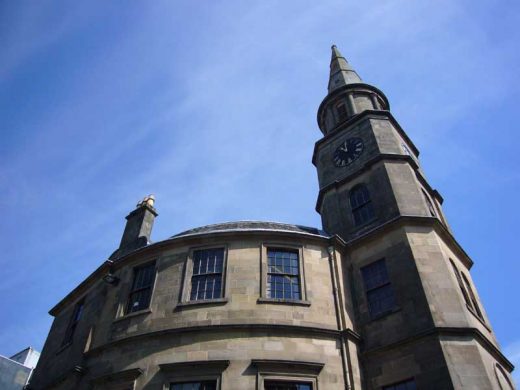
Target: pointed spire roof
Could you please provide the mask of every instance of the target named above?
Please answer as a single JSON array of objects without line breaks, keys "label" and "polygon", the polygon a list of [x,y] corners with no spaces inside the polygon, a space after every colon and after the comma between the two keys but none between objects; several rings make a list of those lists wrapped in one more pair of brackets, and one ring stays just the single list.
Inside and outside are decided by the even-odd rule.
[{"label": "pointed spire roof", "polygon": [[328,92],[330,93],[336,89],[343,86],[348,84],[361,83],[362,81],[358,74],[356,72],[342,55],[339,51],[335,44],[332,48],[332,54],[330,66],[330,74],[328,88]]}]

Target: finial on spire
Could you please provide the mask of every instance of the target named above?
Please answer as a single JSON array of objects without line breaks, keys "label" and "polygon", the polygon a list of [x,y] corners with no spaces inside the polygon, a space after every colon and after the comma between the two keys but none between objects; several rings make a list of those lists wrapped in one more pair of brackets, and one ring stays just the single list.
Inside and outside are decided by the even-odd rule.
[{"label": "finial on spire", "polygon": [[360,77],[350,65],[340,52],[335,44],[331,45],[332,54],[330,66],[330,75],[328,87],[328,92],[330,93],[334,90],[345,85],[349,84],[360,83],[362,82]]}]

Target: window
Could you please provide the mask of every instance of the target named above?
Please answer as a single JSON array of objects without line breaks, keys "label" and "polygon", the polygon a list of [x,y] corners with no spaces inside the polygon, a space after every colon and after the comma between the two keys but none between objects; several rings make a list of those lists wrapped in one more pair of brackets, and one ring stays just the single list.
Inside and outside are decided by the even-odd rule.
[{"label": "window", "polygon": [[216,390],[217,388],[217,382],[212,380],[212,381],[193,382],[173,383],[170,386],[170,390]]},{"label": "window", "polygon": [[454,272],[461,291],[466,303],[469,307],[472,307],[472,304],[465,288],[459,271],[452,259],[449,259],[450,262]]},{"label": "window", "polygon": [[194,361],[171,363],[163,363],[159,365],[164,381],[161,389],[176,390],[219,390],[222,388],[221,381],[222,374],[230,364],[229,360],[206,360],[202,361]]},{"label": "window", "polygon": [[324,366],[323,363],[304,361],[270,360],[257,359],[251,359],[252,366],[258,370],[257,379],[257,384],[255,389],[260,390],[313,390],[318,388],[318,377]]},{"label": "window", "polygon": [[312,390],[312,384],[310,383],[287,382],[284,381],[265,381],[264,384],[264,389],[267,390]]},{"label": "window", "polygon": [[468,292],[473,305],[472,306],[478,317],[482,320],[484,320],[484,318],[481,310],[480,309],[478,301],[472,289],[471,285],[469,281],[463,273],[462,272],[462,277],[465,285]]},{"label": "window", "polygon": [[412,379],[406,381],[383,387],[383,390],[416,390],[417,388],[414,380]]},{"label": "window", "polygon": [[436,214],[435,209],[432,202],[429,197],[424,190],[422,190],[424,198],[427,204],[430,214],[432,217],[436,217]]},{"label": "window", "polygon": [[336,109],[338,116],[338,121],[341,122],[347,119],[348,115],[348,113],[346,107],[344,103],[340,103],[336,105]]},{"label": "window", "polygon": [[495,372],[499,386],[500,386],[500,390],[514,390],[514,387],[504,369],[498,364],[496,364],[495,367]]},{"label": "window", "polygon": [[191,280],[190,300],[194,301],[201,300],[221,298],[223,296],[222,281],[224,258],[224,248],[218,248],[214,249],[195,250],[193,253],[193,270]]},{"label": "window", "polygon": [[412,156],[412,154],[409,149],[407,145],[403,142],[401,144],[403,151],[406,155]]},{"label": "window", "polygon": [[292,299],[297,300],[301,300],[301,292],[299,278],[299,264],[298,251],[294,250],[280,249],[273,249],[267,248],[267,255],[268,265],[267,274],[267,286],[266,293],[268,298]]},{"label": "window", "polygon": [[75,305],[73,313],[62,344],[65,345],[72,342],[73,336],[77,326],[82,316],[82,315],[84,308],[84,299],[83,299]]},{"label": "window", "polygon": [[126,314],[146,309],[148,308],[150,303],[155,275],[155,263],[151,263],[134,269],[134,275],[131,292],[130,291]]},{"label": "window", "polygon": [[395,306],[395,301],[394,296],[389,279],[385,261],[386,260],[382,259],[360,269],[363,279],[371,317],[375,317],[392,310]]},{"label": "window", "polygon": [[352,189],[350,193],[350,202],[354,220],[355,226],[360,225],[369,221],[375,217],[371,201],[369,192],[365,184],[361,184]]}]

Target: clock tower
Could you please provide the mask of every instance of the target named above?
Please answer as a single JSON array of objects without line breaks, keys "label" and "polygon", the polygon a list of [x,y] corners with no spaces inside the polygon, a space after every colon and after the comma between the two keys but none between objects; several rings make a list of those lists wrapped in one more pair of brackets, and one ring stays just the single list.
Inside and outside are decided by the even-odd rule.
[{"label": "clock tower", "polygon": [[513,367],[502,354],[478,296],[469,271],[473,262],[453,236],[442,210],[442,197],[427,181],[420,165],[419,151],[390,112],[389,101],[382,91],[364,82],[335,46],[332,47],[328,93],[319,107],[317,118],[323,136],[315,145],[313,160],[318,172],[319,190],[316,209],[321,216],[324,229],[329,233],[339,235],[347,244],[344,284],[350,288],[344,294],[352,294],[354,301],[355,330],[361,337],[360,359],[362,370],[359,381],[352,380],[350,388],[391,389],[513,389],[510,373]]}]

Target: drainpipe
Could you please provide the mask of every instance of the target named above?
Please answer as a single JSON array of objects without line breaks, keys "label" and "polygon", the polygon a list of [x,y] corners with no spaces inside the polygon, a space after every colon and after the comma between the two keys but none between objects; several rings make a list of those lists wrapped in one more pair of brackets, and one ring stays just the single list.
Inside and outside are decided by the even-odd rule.
[{"label": "drainpipe", "polygon": [[345,384],[345,390],[351,390],[352,388],[351,383],[353,383],[349,369],[350,365],[350,360],[347,351],[348,349],[343,331],[345,330],[345,321],[342,302],[341,295],[338,289],[339,281],[338,283],[337,264],[337,259],[335,253],[335,246],[329,246],[328,249],[329,260],[335,307],[337,323],[338,328],[340,332],[340,336],[341,340],[340,344],[341,348],[342,365]]}]

